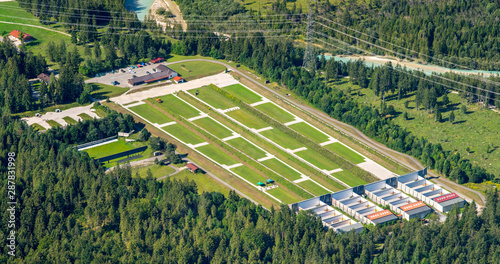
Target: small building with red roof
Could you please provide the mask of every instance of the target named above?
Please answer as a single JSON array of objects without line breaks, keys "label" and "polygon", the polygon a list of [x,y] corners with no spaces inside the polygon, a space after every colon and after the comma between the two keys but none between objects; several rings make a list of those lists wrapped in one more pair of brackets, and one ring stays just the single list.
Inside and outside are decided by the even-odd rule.
[{"label": "small building with red roof", "polygon": [[188,170],[192,172],[192,173],[196,173],[201,171],[201,169],[197,166],[191,163],[188,163],[186,166]]},{"label": "small building with red roof", "polygon": [[9,33],[9,37],[12,41],[19,40],[21,39],[21,35],[23,35],[23,38],[24,42],[29,42],[34,40],[36,39],[32,36],[28,34],[18,30],[13,30],[13,31]]},{"label": "small building with red roof", "polygon": [[183,80],[183,78],[179,76],[175,76],[173,79],[174,82],[177,83],[182,83],[186,82],[184,78]]},{"label": "small building with red roof", "polygon": [[151,63],[158,63],[163,62],[166,60],[163,58],[156,58],[152,60],[151,59]]}]

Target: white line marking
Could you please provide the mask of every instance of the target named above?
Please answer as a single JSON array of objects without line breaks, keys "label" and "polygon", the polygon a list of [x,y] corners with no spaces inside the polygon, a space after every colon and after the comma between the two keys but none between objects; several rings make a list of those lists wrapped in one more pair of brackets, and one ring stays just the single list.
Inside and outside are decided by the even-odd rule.
[{"label": "white line marking", "polygon": [[222,139],[222,141],[229,141],[229,140],[241,137],[241,135],[234,132],[233,131],[233,136],[230,136]]},{"label": "white line marking", "polygon": [[294,150],[289,151],[292,153],[293,153],[305,150],[307,150],[307,148],[306,147],[302,147]]},{"label": "white line marking", "polygon": [[243,165],[244,164],[238,163],[237,164],[229,165],[230,166],[226,165],[222,165],[225,169],[229,170]]},{"label": "white line marking", "polygon": [[258,133],[269,130],[273,129],[273,127],[264,127],[266,128],[256,129],[251,129],[254,131],[257,133]]},{"label": "white line marking", "polygon": [[191,147],[194,148],[201,147],[202,146],[209,145],[209,143],[207,142],[203,142],[198,144],[192,145],[191,143]]},{"label": "white line marking", "polygon": [[146,104],[145,102],[141,101],[139,101],[139,102],[128,105],[125,106],[128,108],[133,107],[141,105]]},{"label": "white line marking", "polygon": [[177,123],[175,121],[171,121],[173,122],[170,122],[159,125],[159,127],[163,127],[173,125]]},{"label": "white line marking", "polygon": [[329,141],[324,142],[319,144],[320,146],[324,146],[334,143],[338,142],[338,140],[333,138],[329,138]]},{"label": "white line marking", "polygon": [[267,156],[256,160],[259,162],[260,162],[274,158],[276,157],[268,153],[266,153]]},{"label": "white line marking", "polygon": [[305,120],[299,119],[301,118],[296,118],[296,120],[285,123],[284,124],[285,126],[289,126],[294,124],[303,122]]}]

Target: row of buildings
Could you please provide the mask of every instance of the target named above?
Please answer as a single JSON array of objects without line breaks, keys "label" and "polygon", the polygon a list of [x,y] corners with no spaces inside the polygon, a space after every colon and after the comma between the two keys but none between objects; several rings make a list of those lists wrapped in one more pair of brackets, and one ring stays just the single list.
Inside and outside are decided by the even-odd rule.
[{"label": "row of buildings", "polygon": [[337,232],[347,232],[353,230],[360,232],[364,229],[363,224],[374,225],[390,222],[402,218],[408,220],[415,218],[423,218],[434,210],[443,213],[449,212],[454,206],[463,207],[465,202],[462,198],[425,179],[427,169],[400,176],[395,177],[333,193],[327,194],[290,205],[291,208],[297,212],[303,210],[309,211],[321,218],[324,226],[333,229]]}]

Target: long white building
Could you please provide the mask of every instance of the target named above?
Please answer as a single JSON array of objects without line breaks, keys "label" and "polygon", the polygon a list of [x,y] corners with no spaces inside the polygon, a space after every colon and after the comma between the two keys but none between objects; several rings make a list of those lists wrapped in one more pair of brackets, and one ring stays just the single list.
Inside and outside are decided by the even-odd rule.
[{"label": "long white building", "polygon": [[320,200],[320,197],[316,197],[311,199],[303,201],[298,203],[298,211],[303,210],[310,211],[322,219],[323,225],[336,231],[337,232],[348,232],[354,230],[358,233],[364,229],[363,225],[358,222],[353,220],[347,216],[328,205]]}]

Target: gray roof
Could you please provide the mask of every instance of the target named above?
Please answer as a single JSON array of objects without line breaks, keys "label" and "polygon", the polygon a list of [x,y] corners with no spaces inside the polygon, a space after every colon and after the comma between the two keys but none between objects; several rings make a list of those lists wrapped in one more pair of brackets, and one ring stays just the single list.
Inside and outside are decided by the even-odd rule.
[{"label": "gray roof", "polygon": [[162,64],[158,65],[156,68],[157,70],[163,72],[161,73],[165,72],[169,75],[175,72],[176,71],[174,71],[166,66]]},{"label": "gray roof", "polygon": [[439,203],[439,205],[445,207],[451,205],[460,203],[464,201],[462,198],[458,197],[447,201],[445,201],[441,203]]},{"label": "gray roof", "polygon": [[429,213],[433,210],[428,206],[421,206],[423,207],[416,208],[412,210],[406,211],[405,213],[409,215],[413,215],[422,213],[423,212],[429,212]]},{"label": "gray roof", "polygon": [[390,221],[398,219],[398,217],[397,217],[393,214],[383,217],[372,220],[370,220],[376,224],[380,224]]},{"label": "gray roof", "polygon": [[362,230],[364,228],[362,224],[360,223],[355,223],[355,224],[344,226],[338,228],[334,228],[338,231],[341,232],[348,232],[352,230],[358,231],[360,229]]}]

